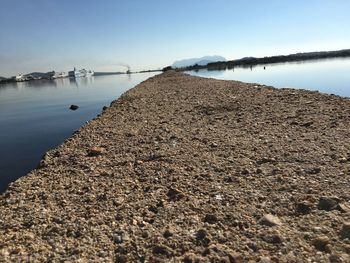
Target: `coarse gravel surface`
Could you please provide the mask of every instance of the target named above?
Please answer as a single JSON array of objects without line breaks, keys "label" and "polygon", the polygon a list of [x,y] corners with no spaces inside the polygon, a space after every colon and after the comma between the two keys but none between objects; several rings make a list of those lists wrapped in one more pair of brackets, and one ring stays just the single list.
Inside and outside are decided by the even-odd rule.
[{"label": "coarse gravel surface", "polygon": [[37,169],[11,184],[8,189],[0,198],[0,262],[242,262],[350,262],[350,99],[303,90],[281,89],[256,84],[200,78],[173,71],[168,71],[151,78],[125,93],[101,114],[77,131],[60,146],[46,153]]}]

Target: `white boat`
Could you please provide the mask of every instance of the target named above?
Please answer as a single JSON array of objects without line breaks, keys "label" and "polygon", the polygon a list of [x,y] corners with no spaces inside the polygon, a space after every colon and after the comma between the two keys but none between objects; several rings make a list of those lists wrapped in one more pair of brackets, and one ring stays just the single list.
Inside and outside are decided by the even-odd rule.
[{"label": "white boat", "polygon": [[52,78],[56,79],[59,78],[63,78],[68,77],[68,74],[65,72],[54,72],[54,74]]},{"label": "white boat", "polygon": [[72,77],[76,78],[81,77],[85,77],[94,75],[94,72],[91,70],[87,70],[85,69],[77,70],[75,67],[73,71],[69,71],[68,75],[70,76],[68,77]]},{"label": "white boat", "polygon": [[15,75],[15,80],[18,82],[25,81],[26,80],[24,75],[20,74],[16,76]]},{"label": "white boat", "polygon": [[94,71],[90,70],[89,70],[87,71],[86,72],[86,76],[88,77],[89,76],[93,76],[94,75]]},{"label": "white boat", "polygon": [[75,77],[73,78],[81,77],[82,76],[80,71],[78,69],[77,71],[75,67],[73,71],[69,71],[68,73],[69,77]]}]

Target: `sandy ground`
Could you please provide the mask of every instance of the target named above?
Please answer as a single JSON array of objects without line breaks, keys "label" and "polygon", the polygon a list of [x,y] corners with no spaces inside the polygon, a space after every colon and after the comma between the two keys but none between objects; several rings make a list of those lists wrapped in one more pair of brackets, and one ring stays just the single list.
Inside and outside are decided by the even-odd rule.
[{"label": "sandy ground", "polygon": [[172,71],[151,78],[125,93],[99,116],[80,129],[62,145],[46,154],[37,169],[13,183],[0,199],[0,261],[60,262],[69,261],[88,262],[350,262],[350,99],[301,90],[279,89],[255,84],[199,78]]}]

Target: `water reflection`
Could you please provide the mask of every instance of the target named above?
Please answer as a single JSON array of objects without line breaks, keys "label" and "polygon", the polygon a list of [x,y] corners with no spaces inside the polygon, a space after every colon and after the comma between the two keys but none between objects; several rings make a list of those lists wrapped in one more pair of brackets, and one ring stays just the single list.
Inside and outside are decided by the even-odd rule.
[{"label": "water reflection", "polygon": [[190,71],[186,73],[198,76],[229,80],[237,80],[252,83],[258,83],[281,88],[289,87],[290,88],[299,88],[303,89],[316,90],[327,93],[350,97],[350,76],[349,72],[350,66],[350,58],[338,58],[336,59],[327,59],[307,61],[298,61],[287,63],[278,63],[252,66],[248,65],[222,70],[210,70],[204,69],[196,71]]},{"label": "water reflection", "polygon": [[57,81],[59,80],[47,80],[44,79],[40,80],[36,80],[20,82],[12,82],[4,84],[0,84],[0,93],[2,90],[9,89],[25,89],[27,88],[32,89],[45,88],[51,86],[51,87],[55,87],[58,85]]}]

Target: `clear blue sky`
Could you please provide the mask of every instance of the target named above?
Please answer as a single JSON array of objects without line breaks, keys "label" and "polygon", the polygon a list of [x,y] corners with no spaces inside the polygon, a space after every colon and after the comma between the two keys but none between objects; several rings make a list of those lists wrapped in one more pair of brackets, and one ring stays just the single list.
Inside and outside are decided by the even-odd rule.
[{"label": "clear blue sky", "polygon": [[264,56],[307,51],[344,49],[350,47],[350,0],[248,0],[242,1],[228,0],[108,0],[99,1],[65,0],[0,0],[0,76],[6,76],[34,71],[68,70],[74,66],[90,68],[99,71],[109,71],[124,70],[117,64],[124,63],[130,64],[132,70],[160,68],[172,64],[174,60],[207,55],[221,55],[230,60],[247,56]]}]

